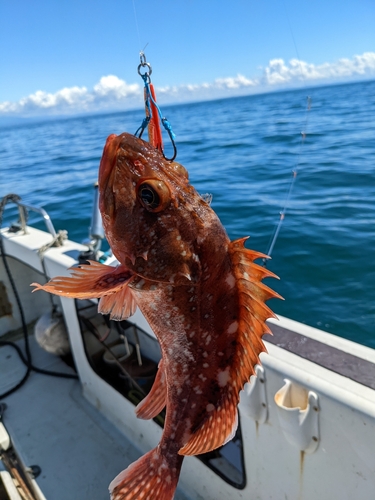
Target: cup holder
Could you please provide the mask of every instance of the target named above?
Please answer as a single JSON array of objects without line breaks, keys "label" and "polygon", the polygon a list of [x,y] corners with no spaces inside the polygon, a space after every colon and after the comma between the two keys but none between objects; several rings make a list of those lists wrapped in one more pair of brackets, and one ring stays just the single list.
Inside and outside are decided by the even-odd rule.
[{"label": "cup holder", "polygon": [[280,426],[287,441],[301,451],[310,454],[316,451],[319,444],[319,404],[317,394],[285,379],[284,385],[275,395],[274,399],[276,404]]}]

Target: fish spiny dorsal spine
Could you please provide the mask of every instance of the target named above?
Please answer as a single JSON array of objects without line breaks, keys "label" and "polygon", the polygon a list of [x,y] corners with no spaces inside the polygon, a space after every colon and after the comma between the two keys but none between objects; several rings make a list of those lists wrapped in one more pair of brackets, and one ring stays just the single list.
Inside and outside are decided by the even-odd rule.
[{"label": "fish spiny dorsal spine", "polygon": [[251,375],[255,374],[255,365],[260,363],[259,353],[267,351],[261,337],[266,333],[272,332],[265,322],[269,318],[277,317],[265,303],[269,299],[282,297],[260,281],[267,277],[278,277],[265,268],[254,263],[255,259],[267,257],[265,255],[245,248],[244,244],[247,238],[242,238],[231,242],[229,250],[233,267],[233,273],[235,277],[239,296],[240,315],[238,324],[237,339],[237,350],[231,373],[231,380],[238,403],[239,399],[239,391],[243,389],[244,384],[249,381]]},{"label": "fish spiny dorsal spine", "polygon": [[264,304],[267,299],[281,297],[260,281],[267,277],[276,277],[273,273],[253,262],[256,258],[264,258],[263,254],[246,249],[243,245],[247,238],[243,238],[229,243],[228,251],[231,262],[231,271],[235,280],[233,290],[238,296],[238,307],[239,313],[238,320],[231,323],[225,333],[235,341],[236,348],[233,360],[229,366],[218,374],[218,380],[222,390],[222,397],[221,404],[213,410],[209,417],[194,434],[188,442],[178,453],[185,455],[194,455],[209,452],[228,442],[234,435],[238,425],[237,410],[239,399],[239,393],[245,384],[255,372],[255,365],[260,362],[259,357],[260,353],[266,350],[261,337],[266,333],[272,333],[265,322],[267,318],[277,316]]}]

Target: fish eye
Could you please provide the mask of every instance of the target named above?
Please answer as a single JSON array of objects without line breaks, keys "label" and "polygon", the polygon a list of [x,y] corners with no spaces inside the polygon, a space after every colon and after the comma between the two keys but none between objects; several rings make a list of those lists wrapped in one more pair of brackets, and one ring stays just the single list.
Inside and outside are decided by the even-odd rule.
[{"label": "fish eye", "polygon": [[156,179],[148,179],[142,181],[138,184],[137,191],[138,198],[142,206],[147,210],[151,212],[159,212],[165,209],[169,205],[171,197],[169,189],[167,185],[162,180]]}]

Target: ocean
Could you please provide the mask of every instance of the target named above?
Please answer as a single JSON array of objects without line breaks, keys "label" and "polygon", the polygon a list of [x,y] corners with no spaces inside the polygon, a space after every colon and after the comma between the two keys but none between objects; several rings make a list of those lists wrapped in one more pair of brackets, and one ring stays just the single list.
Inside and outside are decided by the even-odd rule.
[{"label": "ocean", "polygon": [[[212,193],[212,205],[232,239],[250,235],[247,246],[258,251],[267,252],[289,192],[293,171],[297,172],[284,219],[272,252],[272,260],[266,265],[281,278],[268,283],[284,297],[285,301],[273,300],[268,303],[277,313],[348,339],[375,348],[375,81],[356,83],[256,95],[174,106],[162,106],[162,111],[172,125],[178,149],[177,160],[188,169],[192,183],[200,193]],[[25,203],[43,207],[49,213],[56,229],[67,229],[70,239],[81,241],[87,238],[92,208],[93,188],[103,147],[107,136],[112,133],[135,132],[144,117],[142,109],[123,112],[0,126],[0,197],[12,192],[20,195]],[[43,229],[43,222],[32,216],[30,222]],[[5,223],[14,217],[15,212],[8,208]],[[311,110],[307,110],[308,95],[311,99]]]}]

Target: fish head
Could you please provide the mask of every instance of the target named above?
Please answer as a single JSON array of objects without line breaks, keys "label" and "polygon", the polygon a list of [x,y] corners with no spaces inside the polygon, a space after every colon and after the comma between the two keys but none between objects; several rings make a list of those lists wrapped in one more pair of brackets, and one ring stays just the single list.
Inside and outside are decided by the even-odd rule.
[{"label": "fish head", "polygon": [[201,271],[199,254],[200,246],[206,235],[207,224],[214,224],[218,219],[215,213],[190,184],[187,171],[181,164],[167,160],[163,157],[162,153],[143,140],[127,133],[108,136],[100,165],[99,176],[100,209],[106,236],[114,254],[121,264],[125,265],[138,275],[148,280],[180,284],[199,281]]}]

